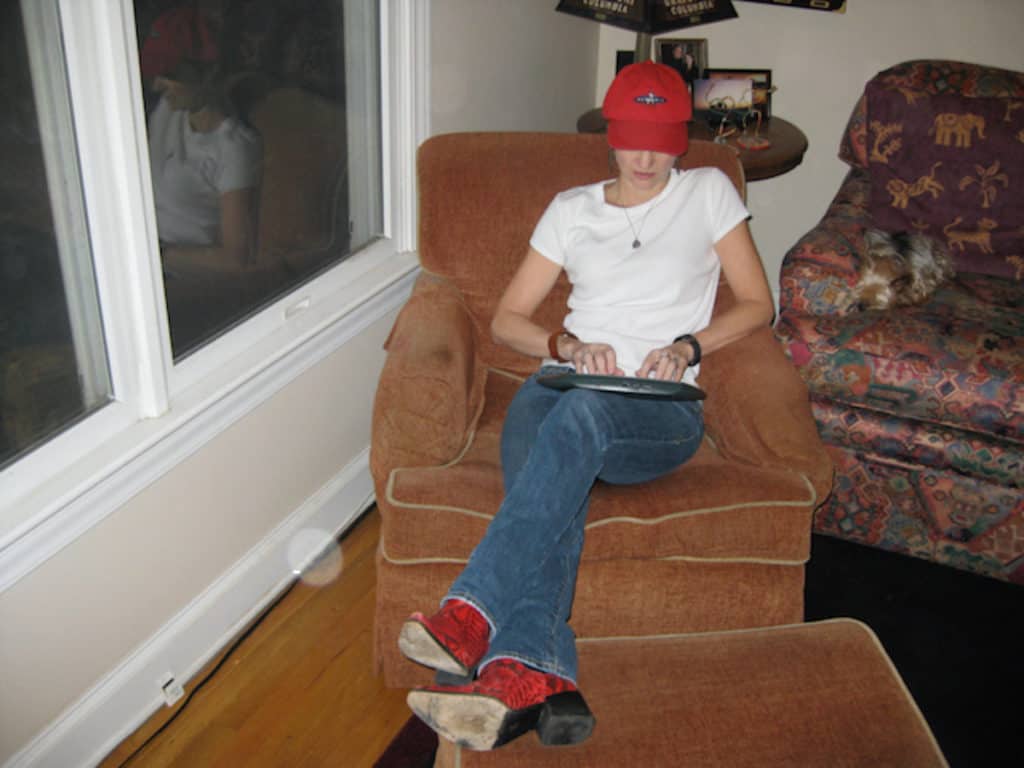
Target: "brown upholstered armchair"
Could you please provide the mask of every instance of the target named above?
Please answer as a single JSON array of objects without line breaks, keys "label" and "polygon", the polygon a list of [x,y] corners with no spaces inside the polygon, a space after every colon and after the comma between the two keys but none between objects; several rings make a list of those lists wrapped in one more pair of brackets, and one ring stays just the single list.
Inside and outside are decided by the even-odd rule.
[{"label": "brown upholstered armchair", "polygon": [[[408,687],[428,681],[430,673],[401,658],[396,644],[400,623],[414,610],[433,610],[481,537],[502,499],[499,438],[506,407],[521,382],[538,367],[539,361],[494,344],[488,331],[494,306],[524,255],[534,224],[556,191],[612,176],[604,137],[593,135],[512,133],[438,135],[421,146],[418,158],[420,206],[419,250],[423,272],[393,329],[374,407],[371,462],[383,528],[377,558],[378,571],[375,658],[389,686]],[[572,622],[578,637],[644,636],[791,623],[802,621],[804,564],[809,555],[811,514],[830,490],[832,470],[811,417],[806,389],[768,328],[707,357],[698,383],[709,393],[705,405],[707,436],[695,458],[674,473],[649,484],[625,487],[597,484],[592,497]],[[732,149],[695,140],[681,166],[719,165],[743,192],[743,173]],[[563,277],[535,316],[546,327],[559,328],[565,313],[568,285]],[[717,310],[733,301],[727,284],[720,287]]]}]

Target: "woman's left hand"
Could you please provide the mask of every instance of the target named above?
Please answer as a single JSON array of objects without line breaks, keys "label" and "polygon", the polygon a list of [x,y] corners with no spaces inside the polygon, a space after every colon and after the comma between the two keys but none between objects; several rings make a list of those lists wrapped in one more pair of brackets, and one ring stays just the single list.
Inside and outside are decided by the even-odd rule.
[{"label": "woman's left hand", "polygon": [[681,380],[688,365],[688,360],[684,352],[677,345],[671,345],[655,349],[648,353],[635,375],[640,378],[653,378],[658,380],[673,381],[677,382]]}]

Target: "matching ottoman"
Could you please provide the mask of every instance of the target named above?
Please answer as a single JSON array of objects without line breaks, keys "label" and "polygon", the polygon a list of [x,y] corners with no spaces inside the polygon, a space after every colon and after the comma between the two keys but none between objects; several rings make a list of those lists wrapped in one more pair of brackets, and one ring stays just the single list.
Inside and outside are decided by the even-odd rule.
[{"label": "matching ottoman", "polygon": [[843,766],[947,766],[929,727],[874,633],[864,624],[847,618],[826,621],[761,629],[643,638],[579,640],[580,686],[598,722],[594,734],[585,744],[571,747],[543,747],[533,733],[493,752],[473,752],[441,739],[434,768],[546,768],[576,768],[710,766],[733,768],[776,766],[839,768]]}]

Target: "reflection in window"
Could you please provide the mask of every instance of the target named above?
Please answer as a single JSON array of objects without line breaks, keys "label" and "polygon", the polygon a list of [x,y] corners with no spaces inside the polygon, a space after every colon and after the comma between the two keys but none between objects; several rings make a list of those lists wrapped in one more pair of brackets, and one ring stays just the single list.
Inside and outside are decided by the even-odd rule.
[{"label": "reflection in window", "polygon": [[[377,63],[376,3],[371,0],[176,0],[135,0],[158,232],[174,358],[179,359],[273,300],[370,242],[381,230],[380,198],[379,175],[379,105]],[[360,143],[362,137],[376,137],[368,146]]]},{"label": "reflection in window", "polygon": [[80,185],[55,2],[0,2],[0,255],[0,465],[5,465],[109,401],[111,389]]}]

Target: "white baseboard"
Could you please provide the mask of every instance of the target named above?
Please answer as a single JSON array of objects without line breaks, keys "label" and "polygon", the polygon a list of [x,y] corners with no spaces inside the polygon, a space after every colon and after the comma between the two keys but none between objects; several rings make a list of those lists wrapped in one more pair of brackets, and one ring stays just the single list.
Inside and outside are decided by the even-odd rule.
[{"label": "white baseboard", "polygon": [[[374,501],[368,449],[297,509],[251,551],[87,693],[5,764],[3,768],[76,768],[95,765],[164,704],[161,683],[169,672],[183,685],[197,673],[295,579],[295,566],[308,564],[320,554],[317,537],[297,536],[301,531],[316,530],[339,535]],[[296,551],[296,542],[308,548],[308,552]]]}]

